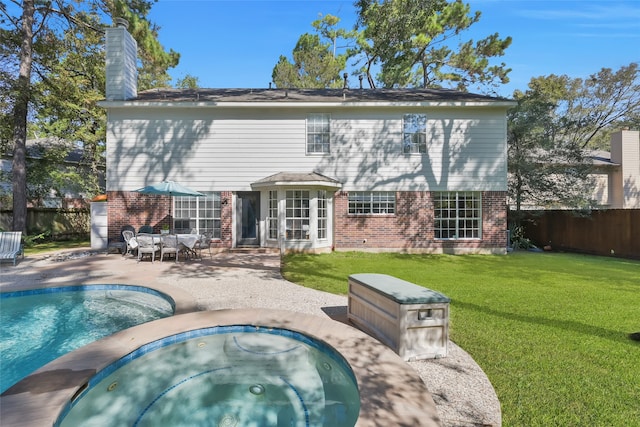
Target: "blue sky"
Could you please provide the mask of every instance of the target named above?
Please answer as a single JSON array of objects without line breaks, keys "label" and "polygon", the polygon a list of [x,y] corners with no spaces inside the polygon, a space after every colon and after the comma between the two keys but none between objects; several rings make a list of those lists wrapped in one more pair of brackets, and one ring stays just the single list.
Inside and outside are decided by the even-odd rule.
[{"label": "blue sky", "polygon": [[[273,68],[281,54],[289,57],[300,35],[313,30],[311,23],[321,15],[332,14],[341,17],[343,27],[351,28],[356,18],[354,0],[328,0],[322,1],[300,0],[276,1],[258,0],[159,0],[151,10],[150,19],[161,27],[160,40],[167,49],[172,48],[181,54],[180,65],[170,72],[175,79],[183,77],[187,74],[197,76],[201,87],[222,88],[266,88],[269,84]],[[510,96],[515,89],[525,90],[531,78],[543,75],[566,74],[572,77],[586,77],[605,67],[615,70],[632,62],[640,62],[640,0],[617,1],[613,0],[468,0],[472,10],[482,11],[482,17],[463,37],[464,42],[469,38],[476,40],[497,32],[503,37],[511,36],[514,41],[500,60],[512,68],[510,83],[499,90],[499,95]],[[357,87],[356,77],[351,77],[350,86]]]}]

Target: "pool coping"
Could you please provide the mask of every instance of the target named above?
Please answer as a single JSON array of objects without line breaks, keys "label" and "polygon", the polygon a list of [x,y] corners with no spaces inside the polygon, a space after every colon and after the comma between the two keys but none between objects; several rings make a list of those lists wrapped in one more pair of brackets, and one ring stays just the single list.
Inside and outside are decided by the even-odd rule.
[{"label": "pool coping", "polygon": [[356,426],[365,427],[382,425],[405,426],[441,426],[433,398],[418,373],[390,349],[363,332],[337,321],[313,315],[273,309],[228,309],[208,311],[183,312],[189,306],[188,299],[179,302],[168,288],[167,293],[172,296],[181,314],[132,327],[82,347],[51,362],[5,391],[0,398],[0,418],[4,427],[43,425],[53,425],[68,402],[81,392],[91,377],[112,363],[148,343],[176,334],[209,327],[247,325],[291,330],[321,341],[336,349],[350,365],[356,378],[361,398],[360,412]]},{"label": "pool coping", "polygon": [[174,307],[174,315],[200,311],[193,297],[188,293],[179,288],[173,286],[157,283],[152,285],[144,284],[144,285],[129,283],[118,283],[104,282],[99,283],[89,282],[70,285],[58,283],[41,284],[36,286],[27,286],[19,284],[13,284],[3,285],[0,291],[0,295],[2,294],[20,292],[39,291],[43,289],[68,288],[73,287],[81,287],[85,286],[89,288],[93,286],[115,286],[130,287],[132,291],[137,291],[141,288],[146,288],[159,293],[171,299]]}]

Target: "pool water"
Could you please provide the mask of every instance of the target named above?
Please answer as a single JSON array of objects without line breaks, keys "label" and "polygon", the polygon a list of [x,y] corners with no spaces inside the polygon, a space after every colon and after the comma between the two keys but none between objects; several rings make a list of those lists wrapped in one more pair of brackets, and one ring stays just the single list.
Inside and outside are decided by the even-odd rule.
[{"label": "pool water", "polygon": [[4,293],[0,293],[0,378],[0,392],[4,392],[14,384],[34,371],[57,358],[82,346],[124,329],[149,321],[170,316],[175,312],[169,298],[147,288],[116,285],[87,285]]},{"label": "pool water", "polygon": [[350,427],[355,425],[360,409],[360,398],[354,375],[342,356],[325,344],[291,331],[250,326],[219,326],[175,335],[146,345],[97,374],[76,400],[68,405],[56,426],[170,426],[174,427],[187,426],[275,426],[313,426]]}]

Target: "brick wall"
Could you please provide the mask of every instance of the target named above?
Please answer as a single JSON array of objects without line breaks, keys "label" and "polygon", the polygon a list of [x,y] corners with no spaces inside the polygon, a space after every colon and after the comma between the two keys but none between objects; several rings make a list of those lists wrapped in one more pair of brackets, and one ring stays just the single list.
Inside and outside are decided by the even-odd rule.
[{"label": "brick wall", "polygon": [[506,248],[507,244],[507,237],[508,221],[507,216],[508,212],[507,201],[507,192],[482,192],[482,199],[483,221],[483,237],[486,247],[495,248]]},{"label": "brick wall", "polygon": [[[348,192],[338,192],[335,196],[334,248],[338,250],[383,250],[415,252],[500,252],[506,251],[507,225],[506,192],[482,192],[482,240],[435,240],[434,235],[433,203],[430,192],[396,192],[396,213],[391,215],[348,216]],[[171,199],[167,196],[144,195],[134,192],[108,192],[108,213],[109,237],[111,241],[120,239],[120,231],[124,225],[131,225],[137,230],[143,225],[152,225],[155,232],[159,232],[163,225],[169,225],[171,220],[169,216]],[[230,248],[232,243],[232,192],[222,192],[221,233],[221,240],[212,245],[217,248]]]},{"label": "brick wall", "polygon": [[170,219],[171,199],[169,196],[145,195],[135,192],[111,191],[107,193],[108,206],[107,211],[109,240],[120,240],[120,235],[122,227],[126,225],[130,225],[134,227],[136,231],[143,225],[151,225],[154,229],[154,233],[159,233],[163,225],[170,225]]},{"label": "brick wall", "polygon": [[392,215],[372,215],[352,216],[348,215],[348,192],[337,192],[335,199],[334,248],[338,250],[388,250],[414,252],[502,252],[506,250],[507,211],[506,206],[506,192],[482,192],[483,227],[481,240],[462,240],[452,241],[435,240],[434,235],[433,203],[430,192],[396,192],[396,213]]},{"label": "brick wall", "polygon": [[[146,195],[135,192],[112,191],[107,193],[108,201],[108,233],[109,241],[119,241],[123,225],[132,225],[136,231],[143,225],[151,225],[155,233],[159,233],[164,225],[171,226],[171,196]],[[232,222],[231,201],[231,192],[222,192],[221,232],[222,238],[220,242],[215,242],[211,247],[226,248],[231,247],[231,226]]]},{"label": "brick wall", "polygon": [[232,192],[226,191],[221,193],[221,240],[219,241],[212,242],[212,248],[231,248],[232,244]]}]

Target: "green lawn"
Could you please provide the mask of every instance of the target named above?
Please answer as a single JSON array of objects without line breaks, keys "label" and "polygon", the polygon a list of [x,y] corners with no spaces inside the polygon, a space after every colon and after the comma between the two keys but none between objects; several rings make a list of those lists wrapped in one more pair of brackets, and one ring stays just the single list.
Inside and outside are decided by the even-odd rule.
[{"label": "green lawn", "polygon": [[91,246],[90,241],[86,239],[82,239],[78,240],[49,241],[29,245],[25,247],[25,256],[36,255],[42,253],[54,251],[71,250],[79,248],[87,248]]},{"label": "green lawn", "polygon": [[501,403],[504,426],[640,426],[640,343],[628,339],[628,333],[640,331],[640,262],[610,258],[565,254],[519,252],[503,256],[467,256],[343,253],[322,255],[291,254],[285,257],[282,270],[286,278],[308,287],[346,295],[348,275],[356,273],[380,273],[392,275],[443,293],[451,298],[450,338],[470,354],[484,370],[495,388]]}]

